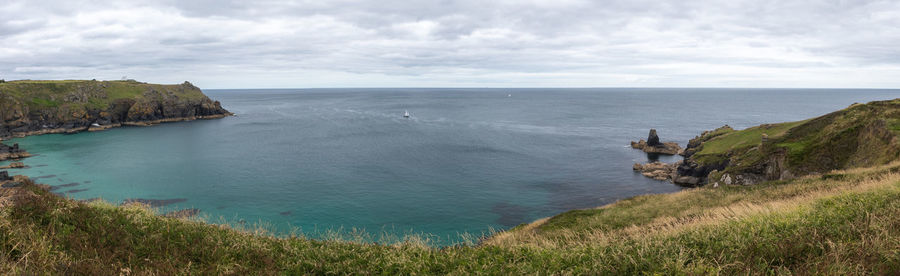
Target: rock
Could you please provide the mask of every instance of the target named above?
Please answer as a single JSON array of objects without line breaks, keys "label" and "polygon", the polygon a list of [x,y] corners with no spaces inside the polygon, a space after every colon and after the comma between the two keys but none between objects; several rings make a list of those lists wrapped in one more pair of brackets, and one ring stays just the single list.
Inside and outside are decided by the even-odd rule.
[{"label": "rock", "polygon": [[655,147],[656,146],[661,145],[660,142],[659,138],[655,129],[650,129],[650,130],[647,141],[647,145]]},{"label": "rock", "polygon": [[673,163],[671,164],[657,161],[645,164],[639,164],[637,163],[633,165],[633,170],[640,173],[644,176],[653,179],[662,181],[671,180],[675,173],[675,169],[678,163]]},{"label": "rock", "polygon": [[29,153],[19,148],[19,146],[17,143],[10,146],[0,143],[0,161],[8,160],[13,159],[19,159],[28,157],[32,156]]},{"label": "rock", "polygon": [[683,152],[682,148],[675,142],[659,142],[659,138],[655,129],[651,129],[647,141],[643,140],[639,140],[638,142],[631,141],[631,147],[636,149],[640,149],[647,153],[663,154],[670,155],[674,155],[679,154]]},{"label": "rock", "polygon": [[[117,84],[126,85],[135,90],[143,90],[142,94],[130,98],[110,100],[111,95],[106,82],[83,81],[73,83],[61,91],[54,90],[47,100],[58,102],[58,107],[37,107],[24,104],[38,96],[30,92],[31,89],[42,90],[38,88],[16,86],[7,88],[22,92],[21,96],[6,93],[0,94],[0,137],[12,137],[56,133],[74,133],[84,131],[94,131],[131,124],[154,124],[175,121],[221,118],[231,115],[218,101],[214,101],[205,96],[199,88],[189,83],[178,85],[159,85],[133,82]],[[84,105],[95,100],[109,103],[101,108],[94,105]]]},{"label": "rock", "polygon": [[727,185],[732,185],[733,182],[730,175],[728,174],[723,174],[722,178],[722,182]]},{"label": "rock", "polygon": [[10,177],[7,171],[0,171],[0,182],[5,181],[11,180],[14,179]]},{"label": "rock", "polygon": [[781,174],[779,180],[790,180],[795,178],[793,174],[788,170],[784,170]]},{"label": "rock", "polygon": [[0,186],[0,187],[5,188],[9,188],[20,187],[24,185],[25,184],[21,182],[9,181],[10,182],[6,182],[1,185]]},{"label": "rock", "polygon": [[24,163],[20,162],[13,162],[9,164],[10,165],[0,167],[0,169],[4,169],[21,168],[25,168],[25,167]]},{"label": "rock", "polygon": [[685,186],[694,187],[699,186],[701,183],[701,178],[692,176],[679,176],[675,178],[673,182],[677,184]]}]

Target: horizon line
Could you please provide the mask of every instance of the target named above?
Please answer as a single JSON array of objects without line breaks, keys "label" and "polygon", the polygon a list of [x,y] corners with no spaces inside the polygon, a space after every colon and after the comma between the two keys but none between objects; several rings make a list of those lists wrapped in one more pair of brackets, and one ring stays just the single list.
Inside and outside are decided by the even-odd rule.
[{"label": "horizon line", "polygon": [[677,86],[669,87],[636,87],[624,86],[620,87],[610,86],[586,87],[436,87],[430,87],[426,86],[420,87],[378,87],[375,86],[371,87],[292,87],[260,88],[247,87],[235,88],[200,88],[206,90],[267,90],[312,89],[735,89],[758,90],[771,90],[775,89],[798,90],[843,90],[848,89],[871,90],[900,90],[900,88],[855,87],[681,87]]}]

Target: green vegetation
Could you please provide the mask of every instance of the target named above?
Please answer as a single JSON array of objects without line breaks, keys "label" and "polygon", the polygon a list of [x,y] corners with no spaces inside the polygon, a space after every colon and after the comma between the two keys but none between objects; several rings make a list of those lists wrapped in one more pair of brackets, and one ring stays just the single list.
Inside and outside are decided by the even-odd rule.
[{"label": "green vegetation", "polygon": [[749,128],[739,131],[732,131],[721,135],[703,144],[702,150],[696,154],[701,155],[709,155],[722,154],[735,149],[740,149],[755,146],[759,144],[763,133],[766,134],[770,139],[782,136],[790,129],[807,121],[800,121],[798,122],[792,122],[776,124],[768,124]]},{"label": "green vegetation", "polygon": [[[104,110],[117,100],[124,99],[140,100],[147,97],[161,98],[161,93],[173,93],[182,99],[197,100],[205,98],[200,90],[195,88],[191,89],[181,85],[164,85],[143,83],[132,80],[116,81],[72,80],[19,80],[17,81],[0,82],[0,96],[4,96],[12,102],[22,103],[33,109],[58,108],[64,108],[68,110],[85,109]],[[148,93],[156,90],[159,93]]]},{"label": "green vegetation", "polygon": [[[805,121],[760,126],[739,131],[723,128],[707,134],[695,156],[705,160],[728,158],[730,170],[751,170],[781,154],[786,157],[784,165],[797,172],[822,172],[786,181],[772,181],[750,186],[701,187],[670,194],[638,196],[595,209],[575,210],[497,233],[475,245],[462,245],[440,248],[429,246],[427,240],[412,235],[389,243],[367,243],[349,233],[350,239],[311,240],[301,236],[275,237],[257,229],[233,229],[228,226],[157,216],[152,209],[134,205],[119,208],[103,202],[84,203],[61,198],[29,182],[21,189],[32,195],[0,209],[0,270],[16,274],[331,274],[608,274],[623,275],[646,274],[867,274],[900,275],[900,157],[896,128],[900,115],[900,100],[856,104],[846,109]],[[134,88],[145,84],[126,82],[107,82],[108,95],[136,95]],[[41,85],[47,94],[65,83],[25,83],[16,85]],[[0,196],[0,207],[7,202],[4,194]],[[768,140],[762,143],[761,134],[768,134]]]},{"label": "green vegetation", "polygon": [[[788,170],[795,175],[826,172],[835,169],[862,167],[886,164],[900,157],[900,146],[895,139],[900,133],[900,100],[891,100],[852,105],[845,109],[815,118],[802,121],[762,125],[738,131],[728,131],[703,142],[691,159],[702,165],[729,164],[724,172],[763,174],[767,166],[776,166],[778,171]],[[761,142],[764,133],[769,138],[766,143]],[[781,158],[785,160],[784,164],[778,163]]]},{"label": "green vegetation", "polygon": [[900,162],[885,166],[844,171],[786,182],[772,182],[754,186],[731,186],[693,189],[671,194],[639,196],[597,209],[572,211],[498,234],[476,246],[429,247],[414,237],[392,244],[378,244],[332,240],[319,241],[298,237],[282,238],[193,221],[165,218],[139,206],[115,207],[102,202],[84,203],[63,199],[31,185],[25,187],[38,195],[33,199],[0,211],[0,270],[18,272],[105,274],[112,272],[209,274],[284,273],[315,274],[542,274],[546,273],[579,274],[607,273],[612,274],[668,273],[709,274],[779,273],[892,274],[900,272],[900,195]]}]

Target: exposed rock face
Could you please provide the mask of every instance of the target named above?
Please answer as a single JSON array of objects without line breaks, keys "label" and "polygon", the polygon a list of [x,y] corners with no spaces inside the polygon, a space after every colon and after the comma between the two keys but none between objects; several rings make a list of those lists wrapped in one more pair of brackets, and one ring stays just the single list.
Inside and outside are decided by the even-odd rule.
[{"label": "exposed rock face", "polygon": [[647,141],[642,139],[637,142],[631,141],[631,147],[636,149],[640,149],[647,153],[651,153],[671,155],[680,154],[682,151],[681,147],[675,142],[667,142],[661,143],[655,129],[651,129]]},{"label": "exposed rock face", "polygon": [[[22,136],[51,133],[71,133],[89,130],[98,130],[125,125],[148,125],[162,122],[217,118],[231,115],[218,101],[214,101],[203,95],[199,88],[187,82],[180,85],[158,85],[135,82],[110,82],[85,81],[72,84],[9,83],[3,84],[6,89],[19,91],[27,96],[18,96],[0,91],[0,137]],[[40,93],[28,91],[46,91]]]},{"label": "exposed rock face", "polygon": [[633,166],[633,170],[640,173],[645,176],[657,180],[664,181],[668,180],[671,181],[676,176],[675,169],[678,163],[670,164],[657,161],[652,163],[643,164],[635,163]]},{"label": "exposed rock face", "polygon": [[[881,165],[900,160],[900,99],[884,101],[876,101],[863,104],[855,104],[845,109],[807,120],[775,124],[765,124],[737,131],[726,125],[715,130],[705,132],[689,141],[683,155],[685,159],[676,165],[675,173],[671,178],[674,183],[688,186],[711,185],[715,187],[722,185],[751,185],[767,181],[792,179],[800,176],[822,174],[834,170]],[[647,141],[632,142],[633,147],[642,149],[653,148]],[[646,176],[661,179],[664,173],[651,170]],[[643,171],[643,165],[635,165],[635,170]]]},{"label": "exposed rock face", "polygon": [[6,169],[21,168],[25,168],[25,167],[24,163],[20,162],[13,162],[6,166],[0,166],[0,169]]},{"label": "exposed rock face", "polygon": [[10,146],[0,143],[0,161],[15,159],[19,159],[28,157],[32,156],[29,153],[22,149],[20,149],[18,143],[12,145],[14,146]]},{"label": "exposed rock face", "polygon": [[0,182],[5,181],[11,180],[13,179],[9,176],[7,171],[0,171]]},{"label": "exposed rock face", "polygon": [[660,141],[655,129],[650,129],[650,130],[646,144],[649,146],[655,147],[661,145]]},{"label": "exposed rock face", "polygon": [[707,177],[712,171],[724,169],[727,163],[723,163],[706,165],[702,165],[695,161],[687,157],[684,161],[680,162],[676,170],[677,177],[675,179],[676,184],[683,184],[693,186],[702,185],[707,182]]},{"label": "exposed rock face", "polygon": [[715,187],[717,187],[720,185],[751,185],[766,181],[766,178],[756,174],[746,173],[748,174],[733,174],[727,173],[715,174],[711,173],[710,177],[718,176],[708,181]]}]

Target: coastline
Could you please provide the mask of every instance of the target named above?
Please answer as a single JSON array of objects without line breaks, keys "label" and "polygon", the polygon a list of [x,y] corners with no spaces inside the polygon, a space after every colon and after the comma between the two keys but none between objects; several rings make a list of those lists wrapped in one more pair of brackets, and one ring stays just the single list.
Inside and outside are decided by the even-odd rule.
[{"label": "coastline", "polygon": [[11,133],[8,135],[0,137],[0,141],[7,140],[13,138],[23,138],[29,136],[49,134],[73,134],[86,131],[93,132],[102,131],[115,128],[130,126],[141,126],[139,127],[151,126],[164,123],[200,120],[209,120],[235,116],[233,113],[229,112],[225,114],[220,114],[197,116],[181,117],[177,117],[143,121],[135,121],[119,123],[115,123],[98,126],[90,126],[74,128],[51,128],[33,131],[19,132]]},{"label": "coastline", "polygon": [[[4,184],[0,193],[0,207],[6,206],[16,202],[21,202],[22,192],[18,189],[6,191],[10,188],[16,188],[29,181],[41,189],[49,193],[57,186],[41,183],[36,183],[37,179],[33,179],[23,175],[15,175],[9,174],[9,169],[17,169],[30,168],[24,165],[22,161],[33,155],[24,149],[20,149],[17,144],[8,147],[3,141],[10,138],[23,138],[29,136],[49,134],[73,134],[86,131],[91,132],[102,131],[115,128],[133,126],[144,127],[167,123],[217,119],[234,116],[230,111],[225,114],[219,114],[203,116],[178,117],[144,121],[105,125],[100,127],[93,126],[85,128],[72,128],[68,129],[62,128],[50,129],[20,133],[6,137],[0,138],[0,146],[17,150],[13,152],[5,152],[0,155],[0,162],[9,161],[11,165],[0,168],[0,183],[15,183],[13,184]],[[194,217],[200,213],[200,209],[192,208],[157,213],[158,216],[177,219]],[[125,201],[120,206],[138,204],[147,209],[152,209],[151,205],[140,201],[143,199],[133,199],[134,202]],[[67,200],[80,201],[66,197],[61,194],[55,194],[61,198]],[[210,225],[216,224],[204,222]]]},{"label": "coastline", "polygon": [[[0,230],[10,234],[3,244],[34,253],[11,255],[6,266],[23,271],[55,271],[60,274],[76,270],[87,274],[123,268],[167,274],[287,273],[306,274],[412,274],[484,273],[489,274],[635,274],[654,272],[661,274],[735,274],[775,269],[791,272],[833,272],[834,266],[821,266],[837,259],[837,267],[848,274],[874,274],[896,272],[896,232],[900,210],[900,163],[841,170],[755,185],[715,185],[713,181],[701,188],[626,197],[598,207],[570,210],[485,236],[470,244],[440,247],[416,235],[384,243],[374,242],[352,236],[321,239],[300,235],[278,236],[259,230],[195,219],[175,219],[194,216],[200,209],[187,209],[162,213],[150,202],[130,199],[127,204],[75,201],[52,193],[49,188],[20,175],[2,183],[0,205],[9,205],[6,221],[0,220]],[[750,147],[767,149],[752,128],[702,142],[706,150],[693,153],[702,157],[724,140],[739,139]],[[158,123],[184,121],[186,117],[151,121]],[[770,139],[786,139],[775,135],[765,135]],[[785,260],[773,265],[772,260]]]}]

